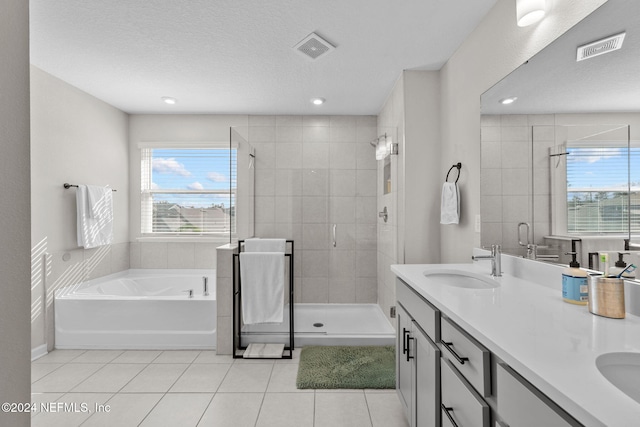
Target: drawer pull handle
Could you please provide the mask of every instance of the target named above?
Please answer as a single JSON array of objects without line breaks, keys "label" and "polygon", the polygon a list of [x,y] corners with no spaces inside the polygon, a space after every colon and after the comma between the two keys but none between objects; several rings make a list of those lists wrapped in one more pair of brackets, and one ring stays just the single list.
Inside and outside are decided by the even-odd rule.
[{"label": "drawer pull handle", "polygon": [[403,354],[406,354],[407,352],[407,338],[410,333],[410,331],[405,328],[403,328]]},{"label": "drawer pull handle", "polygon": [[442,402],[441,407],[442,409],[448,418],[451,423],[454,427],[458,427],[458,425],[455,421],[450,412],[453,412],[453,408],[449,407],[446,407]]},{"label": "drawer pull handle", "polygon": [[469,361],[469,358],[459,356],[453,348],[452,349],[453,343],[451,342],[446,342],[442,339],[440,342],[455,358],[460,364],[464,364],[467,361]]},{"label": "drawer pull handle", "polygon": [[410,341],[415,339],[409,335],[407,341],[407,346],[406,361],[409,362],[411,358],[412,360],[414,357],[410,355]]}]

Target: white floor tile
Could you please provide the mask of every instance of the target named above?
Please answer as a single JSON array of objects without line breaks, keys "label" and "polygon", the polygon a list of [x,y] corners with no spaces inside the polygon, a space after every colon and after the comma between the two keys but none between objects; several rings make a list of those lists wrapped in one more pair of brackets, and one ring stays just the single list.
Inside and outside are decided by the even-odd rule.
[{"label": "white floor tile", "polygon": [[161,399],[164,395],[161,393],[150,394],[138,393],[130,394],[122,393],[118,393],[105,403],[108,405],[108,412],[103,412],[95,413],[81,426],[86,427],[134,427],[139,425]]},{"label": "white floor tile", "polygon": [[[298,364],[300,360],[300,356],[301,348],[295,348],[293,352],[292,359],[275,359],[275,363],[278,364],[284,364],[291,363]],[[288,351],[285,351],[286,354],[288,354]]]},{"label": "white floor tile", "polygon": [[161,392],[167,392],[187,368],[190,365],[184,364],[149,364],[120,391],[123,392],[142,392],[146,393]]},{"label": "white floor tile", "polygon": [[142,427],[196,427],[212,398],[214,394],[178,393],[173,394],[166,394],[162,399],[149,414],[140,425]]},{"label": "white floor tile", "polygon": [[253,364],[249,363],[239,364],[234,363],[227,374],[218,391],[221,392],[265,392],[267,387],[273,366],[273,364]]},{"label": "white floor tile", "polygon": [[258,418],[256,427],[310,427],[314,426],[314,394],[308,393],[266,393],[263,402]]},{"label": "white floor tile", "polygon": [[144,369],[146,365],[136,364],[112,364],[106,365],[77,386],[71,391],[76,392],[117,392],[121,389]]},{"label": "white floor tile", "polygon": [[41,364],[31,363],[31,384],[39,380],[62,366],[64,364],[56,363],[39,363]]},{"label": "white floor tile", "polygon": [[133,350],[125,351],[110,363],[150,363],[162,353],[161,351],[143,350],[139,351]]},{"label": "white floor tile", "polygon": [[366,400],[363,392],[360,393],[320,393],[316,394],[315,410],[315,427],[372,427]]},{"label": "white floor tile", "polygon": [[201,351],[197,358],[192,363],[222,363],[229,364],[233,363],[233,357],[230,355],[217,355],[215,351]]},{"label": "white floor tile", "polygon": [[88,350],[82,354],[72,360],[72,363],[108,363],[112,361],[124,352],[120,350]]},{"label": "white floor tile", "polygon": [[211,403],[205,412],[198,426],[201,427],[229,426],[238,427],[254,427],[260,410],[264,395],[263,393],[217,393],[214,397]]},{"label": "white floor tile", "polygon": [[91,414],[95,409],[97,405],[102,405],[113,395],[101,393],[68,393],[58,400],[56,404],[51,406],[51,412],[42,412],[31,419],[31,427],[73,427],[80,426]]},{"label": "white floor tile", "polygon": [[192,363],[196,358],[199,355],[200,351],[193,351],[175,350],[170,351],[165,351],[156,358],[152,363]]},{"label": "white floor tile", "polygon": [[210,392],[215,393],[225,377],[231,365],[229,364],[192,364],[187,369],[169,391],[170,392]]},{"label": "white floor tile", "polygon": [[66,364],[39,380],[32,384],[32,392],[67,392],[79,384],[104,366],[103,364]]},{"label": "white floor tile", "polygon": [[288,364],[284,363],[282,364],[275,364],[271,376],[268,386],[267,392],[313,392],[313,389],[296,389],[296,381],[298,369],[298,364]]},{"label": "white floor tile", "polygon": [[31,393],[31,403],[36,405],[36,409],[31,412],[31,417],[37,416],[40,412],[40,408],[44,405],[47,406],[55,402],[62,397],[65,393]]},{"label": "white floor tile", "polygon": [[389,393],[371,392],[365,392],[365,396],[367,401],[373,425],[373,427],[408,427],[409,425],[404,415],[403,409],[395,391]]},{"label": "white floor tile", "polygon": [[47,363],[66,363],[71,361],[85,352],[85,350],[56,350],[38,359],[33,362],[34,364]]}]

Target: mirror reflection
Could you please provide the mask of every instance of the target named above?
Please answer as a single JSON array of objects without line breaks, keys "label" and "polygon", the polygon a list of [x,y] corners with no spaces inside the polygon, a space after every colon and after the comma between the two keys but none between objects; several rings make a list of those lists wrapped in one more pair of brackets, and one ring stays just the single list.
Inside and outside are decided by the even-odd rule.
[{"label": "mirror reflection", "polygon": [[627,0],[610,0],[596,11],[482,95],[481,140],[481,190],[482,246],[501,243],[504,252],[541,260],[567,264],[570,259],[566,252],[576,251],[581,265],[603,271],[606,267],[599,262],[599,253],[608,253],[612,267],[618,257],[640,266],[640,235],[639,156],[640,144],[640,86],[637,82],[640,69],[640,2]]}]

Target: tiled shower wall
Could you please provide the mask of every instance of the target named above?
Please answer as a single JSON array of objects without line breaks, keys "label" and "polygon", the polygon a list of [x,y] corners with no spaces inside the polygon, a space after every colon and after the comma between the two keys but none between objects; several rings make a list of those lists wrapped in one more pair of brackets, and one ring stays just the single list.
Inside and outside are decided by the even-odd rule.
[{"label": "tiled shower wall", "polygon": [[[503,245],[503,251],[525,255],[526,249],[518,244],[518,222],[529,222],[535,231],[534,242],[541,243],[544,236],[549,235],[551,231],[551,223],[549,213],[549,147],[554,144],[555,115],[484,115],[481,119],[481,244],[486,247],[496,243]],[[534,130],[537,134],[532,138]]]},{"label": "tiled shower wall", "polygon": [[[271,237],[293,239],[295,243],[295,302],[312,303],[377,303],[376,207],[377,165],[374,148],[368,143],[376,137],[377,118],[373,116],[249,116],[248,142],[255,148],[255,233],[257,237]],[[336,245],[332,245],[334,223],[336,227]]]}]

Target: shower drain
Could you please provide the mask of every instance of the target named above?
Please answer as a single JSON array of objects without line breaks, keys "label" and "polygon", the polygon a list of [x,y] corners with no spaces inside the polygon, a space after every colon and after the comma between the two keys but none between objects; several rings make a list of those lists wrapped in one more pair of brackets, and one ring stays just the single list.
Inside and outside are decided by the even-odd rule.
[{"label": "shower drain", "polygon": [[323,325],[325,324],[321,323],[317,322],[319,323],[314,323],[313,325],[314,327],[318,327],[319,328],[325,326]]}]

